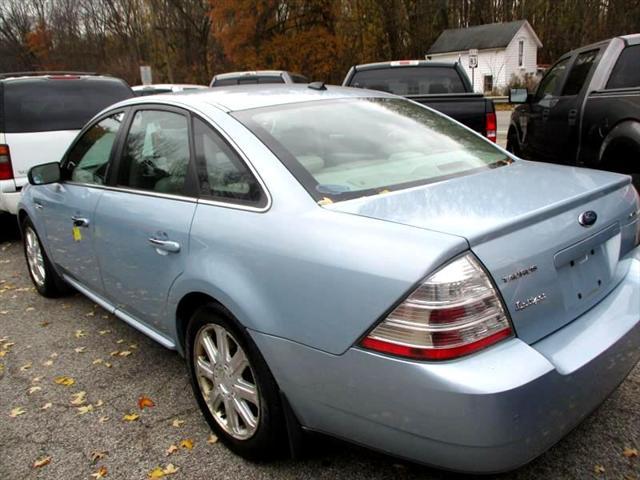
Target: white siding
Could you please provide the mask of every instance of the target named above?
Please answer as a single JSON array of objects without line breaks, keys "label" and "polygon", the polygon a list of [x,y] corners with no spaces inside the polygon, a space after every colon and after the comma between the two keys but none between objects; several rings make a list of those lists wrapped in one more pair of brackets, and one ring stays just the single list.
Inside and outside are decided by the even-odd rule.
[{"label": "white siding", "polygon": [[[484,79],[485,74],[493,76],[493,88],[503,88],[507,86],[512,74],[521,75],[525,73],[535,73],[537,65],[537,45],[534,37],[527,26],[523,25],[506,48],[493,50],[482,50],[478,52],[478,66],[475,70],[474,91],[483,93]],[[434,61],[454,62],[459,60],[471,81],[472,75],[471,70],[468,66],[468,51],[463,52],[452,52],[428,55]],[[518,67],[518,50],[519,40],[524,40],[523,67]]]}]

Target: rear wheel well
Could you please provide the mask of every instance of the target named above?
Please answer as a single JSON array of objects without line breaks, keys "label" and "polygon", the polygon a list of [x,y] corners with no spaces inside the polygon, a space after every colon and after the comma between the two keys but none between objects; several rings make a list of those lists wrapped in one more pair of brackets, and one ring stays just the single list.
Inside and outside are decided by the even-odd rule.
[{"label": "rear wheel well", "polygon": [[191,292],[183,297],[178,304],[176,312],[176,328],[178,339],[178,344],[181,348],[182,352],[186,351],[186,344],[185,346],[187,326],[190,320],[197,309],[204,305],[212,303],[216,303],[224,308],[222,304],[210,295],[200,292]]},{"label": "rear wheel well", "polygon": [[21,210],[18,211],[18,221],[20,228],[20,230],[22,230],[22,226],[24,222],[28,217],[28,215],[26,211],[21,209]]},{"label": "rear wheel well", "polygon": [[637,158],[640,153],[640,146],[637,142],[629,138],[623,137],[614,140],[607,146],[602,155],[599,168],[605,170],[625,174],[635,174],[640,173],[640,160]]}]

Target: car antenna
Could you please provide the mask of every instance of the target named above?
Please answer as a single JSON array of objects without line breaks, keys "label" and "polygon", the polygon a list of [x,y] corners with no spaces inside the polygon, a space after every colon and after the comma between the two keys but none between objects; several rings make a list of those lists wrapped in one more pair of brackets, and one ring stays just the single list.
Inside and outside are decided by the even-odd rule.
[{"label": "car antenna", "polygon": [[327,89],[324,82],[320,81],[316,81],[308,84],[308,88],[310,88],[316,90],[325,90]]}]

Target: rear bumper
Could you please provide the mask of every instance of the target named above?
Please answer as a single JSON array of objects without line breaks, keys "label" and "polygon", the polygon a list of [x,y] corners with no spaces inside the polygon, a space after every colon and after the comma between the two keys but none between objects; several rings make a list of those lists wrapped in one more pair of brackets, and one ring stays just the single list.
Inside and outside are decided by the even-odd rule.
[{"label": "rear bumper", "polygon": [[515,338],[463,359],[435,364],[400,360],[353,348],[340,356],[331,355],[286,340],[252,332],[254,338],[302,424],[307,427],[411,460],[457,471],[489,473],[514,469],[540,455],[576,426],[621,383],[640,358],[640,247],[625,259],[631,264],[628,275],[603,301],[582,316],[552,335],[531,346]]},{"label": "rear bumper", "polygon": [[17,207],[20,197],[20,191],[16,191],[16,185],[14,180],[2,180],[0,183],[0,212],[8,212],[12,214],[17,214]]}]

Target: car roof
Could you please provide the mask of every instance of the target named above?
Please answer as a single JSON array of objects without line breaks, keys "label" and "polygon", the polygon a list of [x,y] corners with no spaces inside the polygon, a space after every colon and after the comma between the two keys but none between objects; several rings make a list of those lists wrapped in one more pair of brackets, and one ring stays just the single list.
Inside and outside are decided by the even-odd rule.
[{"label": "car roof", "polygon": [[305,84],[265,84],[261,85],[248,85],[227,87],[218,87],[214,89],[206,89],[175,93],[170,95],[161,94],[151,97],[138,97],[118,103],[118,107],[143,103],[156,103],[161,102],[174,103],[178,102],[186,106],[191,106],[196,108],[203,103],[212,105],[228,112],[295,103],[335,99],[380,97],[399,98],[395,96],[384,92],[357,88],[332,86],[328,86],[324,89],[313,88]]},{"label": "car roof", "polygon": [[137,85],[130,87],[135,91],[147,89],[165,89],[180,88],[205,89],[210,87],[205,85],[193,84],[151,84],[149,85]]},{"label": "car roof", "polygon": [[397,61],[391,61],[371,63],[356,65],[354,67],[356,71],[379,69],[383,68],[424,67],[455,67],[457,62],[445,62],[426,60],[399,60]]},{"label": "car roof", "polygon": [[59,73],[55,72],[17,72],[15,73],[4,73],[0,74],[0,81],[7,82],[21,81],[19,82],[32,81],[54,80],[63,79],[76,80],[83,79],[81,80],[89,79],[101,81],[116,81],[120,82],[123,81],[119,78],[108,75],[100,75],[91,73],[79,72],[63,72]]}]

